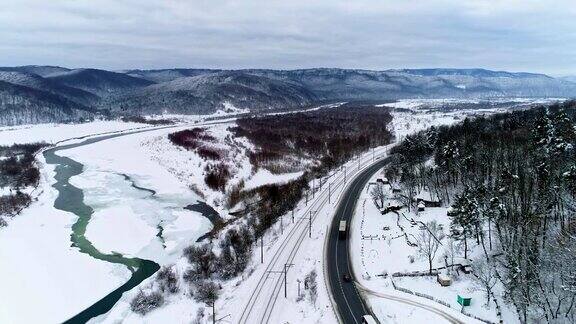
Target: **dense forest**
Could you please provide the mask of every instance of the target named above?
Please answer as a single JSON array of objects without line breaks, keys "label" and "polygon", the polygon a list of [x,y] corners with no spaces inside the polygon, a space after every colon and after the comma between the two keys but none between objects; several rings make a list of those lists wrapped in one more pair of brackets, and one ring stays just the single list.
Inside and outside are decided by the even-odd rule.
[{"label": "dense forest", "polygon": [[7,222],[1,216],[13,217],[20,212],[22,208],[30,204],[31,200],[30,195],[21,191],[21,189],[31,186],[36,186],[40,178],[40,173],[35,163],[35,159],[34,154],[39,150],[46,145],[42,143],[35,143],[31,144],[18,144],[10,146],[0,146],[0,188],[10,188],[9,191],[0,196],[0,227],[6,226]]},{"label": "dense forest", "polygon": [[250,154],[250,160],[256,167],[261,166],[278,173],[290,171],[290,167],[286,163],[290,161],[295,164],[302,160],[312,160],[316,162],[314,168],[310,171],[322,174],[349,159],[353,156],[370,148],[389,143],[392,139],[392,134],[388,131],[386,126],[392,119],[388,109],[370,105],[346,104],[337,108],[326,108],[314,111],[289,114],[273,115],[251,118],[242,118],[237,121],[238,126],[232,129],[237,135],[246,137],[259,148]]},{"label": "dense forest", "polygon": [[391,151],[395,160],[387,171],[389,179],[400,184],[409,205],[413,203],[413,197],[424,189],[450,207],[448,214],[451,218],[451,237],[464,243],[464,258],[470,258],[468,251],[473,244],[481,248],[485,266],[494,271],[494,276],[505,286],[505,298],[514,305],[522,323],[547,322],[576,322],[576,259],[574,253],[576,249],[576,159],[575,102],[560,104],[466,120],[455,126],[432,128],[408,137]]}]

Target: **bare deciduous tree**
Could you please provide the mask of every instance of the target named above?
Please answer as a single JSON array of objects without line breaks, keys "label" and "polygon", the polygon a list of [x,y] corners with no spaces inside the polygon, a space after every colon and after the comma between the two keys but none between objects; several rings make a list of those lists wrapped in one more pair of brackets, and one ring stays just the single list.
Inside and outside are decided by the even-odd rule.
[{"label": "bare deciduous tree", "polygon": [[473,262],[472,266],[477,283],[480,289],[485,292],[486,298],[486,306],[489,306],[490,302],[490,297],[492,294],[493,289],[497,282],[496,271],[494,263],[490,260],[487,260],[483,258],[479,258]]},{"label": "bare deciduous tree", "polygon": [[458,257],[462,250],[461,245],[458,241],[452,238],[451,238],[446,242],[445,247],[445,255],[446,259],[449,264],[448,265],[447,264],[449,273],[452,274],[454,266],[455,260]]},{"label": "bare deciduous tree", "polygon": [[213,321],[215,321],[215,303],[219,297],[220,293],[220,286],[212,281],[202,281],[198,283],[197,282],[195,290],[194,297],[197,301],[205,303],[208,306],[212,307],[212,313]]},{"label": "bare deciduous tree", "polygon": [[432,274],[432,264],[436,256],[438,250],[441,244],[444,234],[442,230],[435,220],[430,222],[426,223],[425,229],[421,230],[419,234],[416,238],[418,246],[418,253],[422,256],[426,257],[428,261],[429,265],[429,273]]},{"label": "bare deciduous tree", "polygon": [[382,208],[384,207],[384,203],[387,198],[387,195],[384,189],[384,185],[382,183],[378,182],[372,189],[370,193],[373,200],[377,208]]}]

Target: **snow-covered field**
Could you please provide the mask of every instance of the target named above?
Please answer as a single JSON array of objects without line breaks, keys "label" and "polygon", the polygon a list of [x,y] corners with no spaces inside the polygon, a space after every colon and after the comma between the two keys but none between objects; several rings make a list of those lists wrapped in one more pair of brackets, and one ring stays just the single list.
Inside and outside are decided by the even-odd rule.
[{"label": "snow-covered field", "polygon": [[228,214],[225,204],[225,193],[209,188],[204,181],[207,165],[223,162],[230,169],[231,176],[226,187],[230,188],[243,182],[245,190],[266,184],[285,182],[299,177],[303,172],[298,172],[282,174],[272,174],[264,169],[255,170],[248,157],[248,151],[255,147],[245,138],[235,137],[228,128],[236,125],[232,122],[205,126],[206,132],[217,140],[207,144],[223,153],[223,158],[219,161],[215,161],[204,159],[195,152],[172,144],[166,135],[150,137],[141,143],[148,159],[153,161],[173,175],[183,185],[194,190],[209,204],[224,216]]},{"label": "snow-covered field", "polygon": [[84,123],[72,124],[42,124],[32,125],[10,126],[0,127],[0,145],[10,145],[18,143],[45,142],[51,144],[64,140],[98,134],[148,127],[151,127],[145,124],[119,121],[96,121]]},{"label": "snow-covered field", "polygon": [[566,100],[566,98],[503,98],[481,99],[460,99],[447,98],[443,99],[403,99],[395,102],[377,105],[379,106],[383,106],[395,108],[406,109],[415,111],[424,109],[441,108],[446,107],[453,108],[469,104],[479,104],[486,103],[487,106],[492,105],[496,106],[503,105],[506,107],[515,107],[520,105],[533,104],[546,104],[556,102],[561,102]]},{"label": "snow-covered field", "polygon": [[[446,214],[447,208],[439,207],[435,208],[431,207],[422,212],[408,211],[405,207],[396,214],[392,212],[382,215],[373,202],[368,189],[364,190],[357,208],[355,217],[351,226],[353,232],[351,236],[353,263],[357,279],[366,287],[376,292],[402,296],[428,304],[456,316],[461,308],[456,300],[458,294],[472,298],[472,305],[466,308],[467,312],[484,319],[497,322],[496,311],[492,308],[484,308],[485,298],[483,293],[474,282],[472,276],[461,273],[457,276],[452,276],[453,284],[449,287],[441,287],[437,282],[435,276],[429,277],[405,277],[391,278],[393,273],[428,272],[428,260],[419,254],[417,248],[409,245],[409,243],[417,243],[417,237],[422,230],[422,223],[434,221],[441,225],[446,234],[449,229],[450,221]],[[431,296],[451,305],[451,309],[425,299],[394,290],[391,280],[399,287]],[[444,238],[433,264],[433,268],[444,267],[445,263],[444,257],[447,253],[448,240]],[[371,296],[371,305],[376,309],[387,309],[388,299]],[[390,323],[405,323],[418,322],[418,317],[407,320],[401,316],[403,321],[395,321],[393,316],[389,318]],[[388,194],[391,199],[386,203],[398,204],[392,199],[393,195],[388,187]],[[469,263],[461,257],[455,259],[455,263]],[[471,318],[459,317],[467,323],[476,322]],[[369,182],[374,183],[378,177],[383,178],[378,172]],[[419,312],[412,312],[413,316],[420,316]],[[504,301],[500,300],[501,306]]]},{"label": "snow-covered field", "polygon": [[[409,245],[408,241],[415,243],[422,224],[434,220],[448,233],[450,221],[446,214],[447,208],[427,208],[423,212],[409,211],[404,207],[397,214],[391,212],[383,216],[373,203],[369,190],[375,185],[377,178],[383,178],[383,174],[377,173],[369,182],[360,199],[353,222],[351,240],[354,269],[360,283],[375,294],[366,293],[370,304],[382,323],[414,323],[429,322],[435,317],[434,324],[448,321],[434,313],[407,305],[403,306],[382,296],[400,296],[432,307],[452,315],[466,323],[478,322],[459,313],[461,308],[456,299],[458,294],[473,298],[472,306],[465,308],[466,312],[490,321],[498,322],[493,301],[489,307],[485,307],[486,297],[470,275],[461,274],[452,278],[454,282],[450,287],[441,287],[437,282],[435,277],[401,277],[391,279],[391,275],[396,272],[404,273],[416,271],[423,272],[428,271],[428,261],[419,255],[416,248]],[[395,111],[392,126],[398,138],[428,127],[457,122],[461,120],[467,115],[479,113],[474,111],[463,111],[442,113],[437,111],[430,113],[419,112],[417,108],[422,102],[417,100],[395,103],[400,107],[413,110],[411,112]],[[430,296],[449,304],[450,308],[430,300],[401,292],[394,289],[391,280],[399,287]],[[443,243],[432,267],[443,267],[445,263],[444,257],[447,244]],[[512,310],[502,306],[502,312],[506,322],[513,323],[517,321]],[[394,198],[390,186],[386,186],[389,199],[385,204],[399,204]],[[481,113],[494,113],[500,109],[492,109]],[[469,263],[461,257],[455,263]],[[504,306],[504,302],[500,296],[499,305]],[[481,251],[471,251],[472,255]]]},{"label": "snow-covered field", "polygon": [[9,226],[0,230],[0,295],[0,322],[8,324],[15,323],[59,323],[94,303],[94,296],[103,296],[125,282],[131,273],[124,267],[97,261],[71,247],[70,237],[71,231],[70,226],[75,222],[76,216],[52,208],[57,194],[51,186],[54,182],[53,178],[54,172],[52,167],[43,163],[43,175],[38,190],[43,191],[38,200],[20,215],[11,220]]},{"label": "snow-covered field", "polygon": [[[562,98],[536,98],[532,99],[522,98],[514,98],[506,99],[502,99],[487,101],[455,99],[410,99],[400,100],[396,102],[377,105],[377,106],[395,108],[392,112],[393,120],[390,127],[396,136],[397,140],[401,141],[405,136],[433,126],[449,125],[461,121],[468,116],[473,116],[503,112],[511,108],[523,107],[529,104],[540,104],[564,101]],[[503,104],[512,102],[515,104],[510,104],[500,107],[496,106],[479,110],[466,108],[466,104],[479,104],[483,102],[490,102]],[[449,109],[445,110],[439,109],[445,106],[459,109]]]},{"label": "snow-covered field", "polygon": [[[187,266],[181,257],[182,249],[211,228],[210,222],[198,213],[181,208],[204,199],[225,216],[224,195],[205,187],[203,173],[207,162],[194,153],[172,145],[166,136],[170,133],[192,125],[129,135],[59,152],[85,165],[83,173],[71,179],[72,184],[84,190],[85,200],[95,211],[85,236],[100,250],[151,259],[161,264],[175,263],[180,271]],[[0,323],[60,322],[79,312],[124,282],[130,276],[126,268],[93,259],[70,246],[70,227],[77,217],[52,208],[57,192],[52,188],[54,172],[40,157],[43,174],[38,201],[10,222],[10,226],[0,231],[0,260],[9,266],[0,266]],[[294,266],[289,270],[288,298],[279,297],[270,317],[272,322],[328,323],[336,321],[324,283],[322,259],[325,235],[336,204],[320,204],[321,195],[308,203],[318,205],[311,239],[305,239],[293,259]],[[398,240],[388,238],[374,241],[360,240],[353,243],[369,252],[354,263],[358,274],[368,272],[371,278],[361,282],[371,289],[393,291],[387,280],[374,279],[377,273],[410,270],[421,262],[410,263],[406,255],[415,254]],[[55,143],[65,139],[150,126],[116,121],[98,121],[90,123],[73,125],[42,125],[0,128],[0,145],[40,141]],[[228,152],[225,160],[234,170],[230,185],[244,181],[246,189],[267,183],[282,182],[298,177],[301,172],[273,175],[265,170],[253,170],[245,151],[252,146],[245,140],[232,137],[228,128],[231,124],[206,125],[210,134],[217,138],[219,145]],[[184,294],[185,288],[181,294],[170,297],[166,305],[144,317],[131,312],[128,305],[135,291],[125,295],[108,314],[96,319],[95,322],[160,323],[170,317],[170,322],[183,323],[195,318],[199,304]],[[257,248],[245,276],[224,283],[223,295],[215,305],[222,323],[234,323],[239,317],[255,284],[264,274],[266,267],[259,264],[259,252]],[[395,111],[392,127],[398,139],[429,126],[456,122],[474,111],[424,112],[414,111]],[[420,322],[438,315],[423,315],[421,309],[371,296],[368,300],[382,321],[391,323]],[[278,224],[265,236],[265,257],[271,256],[278,250],[291,227],[295,226],[288,215],[284,219],[283,235]],[[297,301],[298,280],[302,281],[313,269],[318,273],[319,293],[314,307],[307,297]],[[371,231],[390,225],[390,236],[395,224],[381,223],[386,220],[369,208],[373,203],[368,200],[365,205],[367,217],[372,215]],[[306,222],[308,208],[302,200],[296,210],[296,221]],[[397,283],[413,290],[413,285],[433,288],[435,283],[401,281]],[[431,212],[427,217],[443,220],[440,212]],[[163,229],[163,241],[157,236],[159,224]],[[455,289],[468,284],[464,281],[455,283]],[[150,278],[140,285],[144,288],[152,283]],[[364,157],[369,161],[373,154],[367,153]],[[35,305],[35,312],[29,312],[30,305]],[[342,186],[332,193],[341,194]],[[355,217],[355,222],[360,222],[363,217]],[[337,181],[337,174],[328,181]],[[375,244],[368,249],[364,244]],[[270,278],[279,274],[268,274]]]}]

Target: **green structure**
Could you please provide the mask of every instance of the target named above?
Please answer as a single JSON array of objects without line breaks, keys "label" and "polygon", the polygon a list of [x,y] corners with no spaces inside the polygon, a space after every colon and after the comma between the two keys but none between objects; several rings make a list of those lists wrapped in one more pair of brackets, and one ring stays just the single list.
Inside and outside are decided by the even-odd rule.
[{"label": "green structure", "polygon": [[457,297],[457,301],[460,305],[465,306],[470,306],[471,302],[471,298],[467,297],[463,297],[459,295]]}]

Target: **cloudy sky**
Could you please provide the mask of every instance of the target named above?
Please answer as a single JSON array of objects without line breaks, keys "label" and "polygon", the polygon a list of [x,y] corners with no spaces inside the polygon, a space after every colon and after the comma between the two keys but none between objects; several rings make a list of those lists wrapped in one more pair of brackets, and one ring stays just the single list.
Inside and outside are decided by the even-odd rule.
[{"label": "cloudy sky", "polygon": [[73,67],[92,67],[110,69],[187,67],[227,68],[284,68],[333,67],[374,69],[440,67],[479,67],[502,70],[540,72],[556,75],[576,74],[576,3],[572,0],[353,0],[264,0],[258,1],[178,0],[0,0],[0,65],[46,64]]}]

